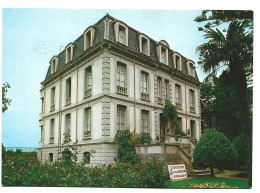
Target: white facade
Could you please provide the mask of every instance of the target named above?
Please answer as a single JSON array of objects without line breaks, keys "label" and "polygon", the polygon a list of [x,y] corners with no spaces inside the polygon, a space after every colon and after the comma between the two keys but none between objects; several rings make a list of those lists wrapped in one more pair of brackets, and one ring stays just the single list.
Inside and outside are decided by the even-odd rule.
[{"label": "white facade", "polygon": [[[187,132],[191,127],[191,120],[194,127],[193,137],[199,139],[201,133],[200,122],[200,106],[199,101],[200,93],[199,82],[193,81],[175,75],[162,69],[153,67],[139,61],[132,57],[125,56],[109,48],[109,45],[107,49],[103,47],[95,54],[83,60],[76,61],[67,68],[59,72],[59,76],[55,76],[55,73],[43,83],[44,87],[41,91],[41,98],[44,98],[44,107],[45,111],[40,114],[40,125],[43,129],[43,141],[40,142],[39,155],[42,161],[48,161],[48,154],[53,153],[54,160],[57,160],[60,156],[59,152],[63,143],[66,124],[66,115],[70,113],[70,128],[71,144],[77,143],[80,152],[79,161],[81,161],[83,152],[93,150],[97,152],[91,160],[91,164],[106,163],[113,162],[113,159],[116,155],[116,149],[113,141],[118,129],[117,108],[122,105],[125,109],[125,128],[140,134],[142,124],[141,115],[144,109],[148,114],[148,129],[153,143],[161,142],[160,114],[163,110],[165,102],[165,80],[169,81],[169,99],[175,106],[175,89],[176,85],[180,85],[181,106],[178,111],[182,124],[182,131]],[[125,87],[123,91],[118,92],[117,79],[117,66],[120,62],[125,66]],[[147,92],[149,99],[142,99],[141,90],[141,72],[147,73],[148,79],[148,85]],[[92,77],[92,81],[91,94],[86,95],[86,74],[85,70],[91,67]],[[89,122],[91,125],[90,135],[86,137],[84,134],[86,126],[85,108],[90,108],[91,114]],[[163,89],[162,103],[159,103],[157,98],[157,76],[161,77]],[[67,103],[66,96],[66,80],[71,77],[71,94],[70,103]],[[195,111],[191,113],[189,93],[191,89],[194,91],[194,106]],[[54,140],[52,143],[50,135],[52,118],[55,123],[54,132]],[[55,108],[52,110],[52,88],[55,87]],[[168,47],[166,50],[168,56]],[[127,30],[127,37],[129,32]]]}]

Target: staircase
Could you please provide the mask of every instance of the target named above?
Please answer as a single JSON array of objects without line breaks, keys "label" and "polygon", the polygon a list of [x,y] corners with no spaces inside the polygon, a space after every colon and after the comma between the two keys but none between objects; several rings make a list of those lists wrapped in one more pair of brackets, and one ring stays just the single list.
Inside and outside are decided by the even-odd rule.
[{"label": "staircase", "polygon": [[202,177],[209,176],[211,175],[210,170],[206,168],[200,167],[194,164],[192,164],[192,170],[189,176],[192,177]]}]

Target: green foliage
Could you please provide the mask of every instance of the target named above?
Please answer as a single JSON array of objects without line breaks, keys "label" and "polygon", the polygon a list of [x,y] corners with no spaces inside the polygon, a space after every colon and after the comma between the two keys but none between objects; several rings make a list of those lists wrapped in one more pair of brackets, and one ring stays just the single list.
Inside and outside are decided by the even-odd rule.
[{"label": "green foliage", "polygon": [[139,188],[143,187],[148,188],[160,188],[165,187],[165,182],[168,177],[168,173],[164,169],[164,163],[153,161],[133,165],[128,163],[119,163],[115,166],[107,165],[109,166],[101,165],[94,167],[86,167],[82,165],[67,165],[62,162],[56,162],[51,165],[45,164],[40,164],[40,162],[28,162],[21,159],[18,159],[3,163],[2,170],[2,186],[27,186],[50,187],[112,187],[116,188],[119,187],[124,188],[128,187]]},{"label": "green foliage", "polygon": [[245,136],[243,133],[241,134],[235,138],[234,139],[232,142],[232,143],[234,146],[238,155],[238,159],[236,160],[235,167],[236,169],[240,169],[246,166],[247,166],[247,160],[248,150],[249,152],[248,147],[245,143],[247,140],[246,141]]},{"label": "green foliage", "polygon": [[134,146],[137,142],[139,140],[137,135],[133,133],[131,133],[128,129],[118,133],[115,137],[115,142],[119,144],[118,155],[117,153],[116,161],[120,163],[120,162],[127,163],[135,164],[140,162],[140,160],[137,154]]},{"label": "green foliage", "polygon": [[150,135],[151,134],[146,133],[142,133],[141,135],[140,133],[139,139],[140,137],[140,142],[141,144],[145,144],[148,143],[149,145],[152,139]]},{"label": "green foliage", "polygon": [[2,142],[2,158],[3,160],[6,156],[7,152],[5,147]]},{"label": "green foliage", "polygon": [[[210,129],[203,134],[201,138],[197,144],[195,148],[193,159],[194,159],[194,163],[198,165],[211,167],[212,169],[215,167],[219,168],[223,168],[230,167],[234,162],[237,158],[237,154],[235,149],[232,143],[226,138],[224,134],[220,133],[213,129]],[[212,175],[214,175],[214,171],[212,171]]]},{"label": "green foliage", "polygon": [[166,126],[169,119],[170,120],[171,120],[173,124],[173,125],[175,128],[175,135],[180,135],[181,133],[181,128],[179,127],[178,120],[178,115],[177,111],[175,107],[171,102],[167,100],[165,106],[165,107],[163,111],[162,117],[163,125]]},{"label": "green foliage", "polygon": [[8,83],[4,83],[2,87],[2,110],[3,114],[7,109],[8,111],[8,106],[10,105],[12,100],[6,97],[6,94],[9,88],[11,88],[10,84]]},{"label": "green foliage", "polygon": [[[69,165],[74,165],[76,164],[78,159],[77,154],[78,154],[77,147],[78,146],[72,145],[74,146],[70,145],[71,140],[71,136],[67,133],[62,134],[64,135],[64,140],[62,146],[63,151],[61,152],[62,156],[62,160],[61,160],[64,164]],[[76,142],[77,144],[77,141]]]}]

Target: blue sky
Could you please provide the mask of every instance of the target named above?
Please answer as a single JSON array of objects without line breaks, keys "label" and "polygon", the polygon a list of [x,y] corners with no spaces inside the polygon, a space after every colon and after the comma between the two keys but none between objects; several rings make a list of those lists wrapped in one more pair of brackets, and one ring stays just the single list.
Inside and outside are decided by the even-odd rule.
[{"label": "blue sky", "polygon": [[[196,16],[200,15],[201,11],[141,10],[97,10],[65,9],[3,9],[3,39],[2,46],[3,50],[2,75],[2,83],[7,82],[11,84],[11,88],[8,92],[7,97],[12,99],[11,107],[2,116],[2,141],[5,146],[38,147],[38,143],[40,139],[39,114],[41,110],[40,89],[40,84],[44,79],[52,56],[57,55],[60,51],[60,47],[64,48],[69,43],[73,41],[82,34],[87,27],[94,24],[107,13],[116,18],[123,21],[130,26],[146,34],[150,37],[157,41],[166,40],[170,45],[171,49],[179,52],[193,61],[198,62],[199,55],[195,53],[196,47],[204,42],[203,33],[196,29],[201,25],[193,21]],[[200,68],[196,69],[201,82],[205,77]]]}]

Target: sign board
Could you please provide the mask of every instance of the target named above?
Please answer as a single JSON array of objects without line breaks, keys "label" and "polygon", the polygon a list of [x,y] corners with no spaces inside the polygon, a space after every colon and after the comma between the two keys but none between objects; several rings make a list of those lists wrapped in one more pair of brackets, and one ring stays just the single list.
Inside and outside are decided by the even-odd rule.
[{"label": "sign board", "polygon": [[185,166],[185,164],[180,164],[178,165],[168,165],[168,170],[170,175],[170,179],[173,180],[185,178],[187,178],[187,174]]}]

